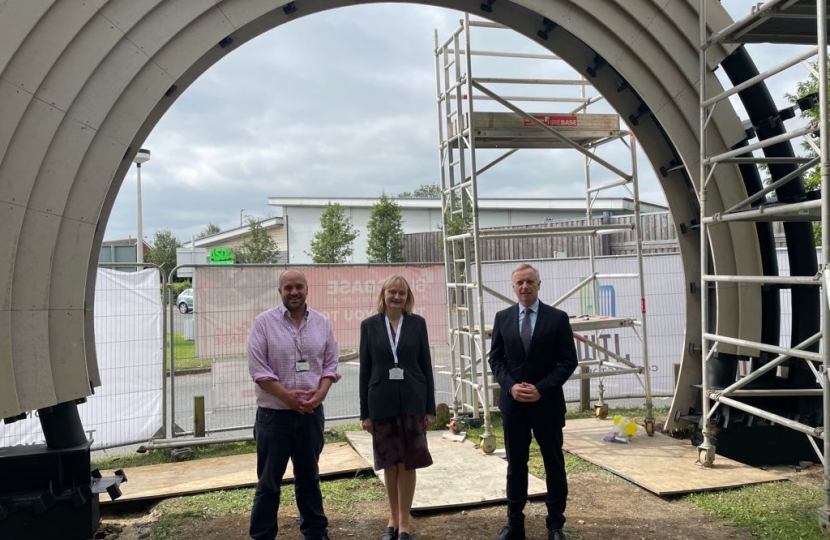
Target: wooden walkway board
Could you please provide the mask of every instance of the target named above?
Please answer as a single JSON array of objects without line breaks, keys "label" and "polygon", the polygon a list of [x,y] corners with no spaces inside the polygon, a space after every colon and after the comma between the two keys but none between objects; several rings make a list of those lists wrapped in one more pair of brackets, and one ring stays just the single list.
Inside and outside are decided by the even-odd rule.
[{"label": "wooden walkway board", "polygon": [[[124,469],[129,481],[121,485],[122,496],[113,502],[105,492],[100,498],[102,504],[115,504],[123,502],[179,496],[219,490],[255,486],[257,481],[256,470],[256,454],[251,453],[239,455],[131,468]],[[320,458],[320,477],[362,471],[368,469],[364,460],[345,442],[326,444]],[[290,462],[283,480],[293,480],[293,469]],[[103,471],[104,476],[110,475],[112,471]]]},{"label": "wooden walkway board", "polygon": [[[506,476],[507,462],[497,455],[486,455],[470,441],[456,442],[442,437],[445,432],[429,431],[428,436],[429,447],[433,458],[433,465],[419,470],[412,510],[425,510],[471,506],[506,501]],[[371,436],[366,432],[346,432],[347,439],[371,467],[373,463]],[[529,493],[531,497],[546,494],[545,482],[531,475],[529,479]],[[384,481],[383,474],[378,474],[379,480]]]},{"label": "wooden walkway board", "polygon": [[613,428],[612,420],[591,419],[568,420],[564,435],[564,449],[633,483],[661,496],[723,489],[751,484],[783,480],[780,476],[717,455],[713,467],[706,468],[695,465],[697,457],[697,448],[692,446],[688,440],[678,440],[659,433],[649,438],[642,427],[631,439],[629,444],[603,442],[603,436]]}]

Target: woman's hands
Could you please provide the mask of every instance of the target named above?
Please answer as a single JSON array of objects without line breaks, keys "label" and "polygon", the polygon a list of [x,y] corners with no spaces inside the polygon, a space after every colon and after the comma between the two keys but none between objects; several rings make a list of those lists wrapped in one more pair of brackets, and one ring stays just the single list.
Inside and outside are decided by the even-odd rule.
[{"label": "woman's hands", "polygon": [[364,430],[373,435],[374,430],[373,421],[370,419],[365,419],[361,422]]}]

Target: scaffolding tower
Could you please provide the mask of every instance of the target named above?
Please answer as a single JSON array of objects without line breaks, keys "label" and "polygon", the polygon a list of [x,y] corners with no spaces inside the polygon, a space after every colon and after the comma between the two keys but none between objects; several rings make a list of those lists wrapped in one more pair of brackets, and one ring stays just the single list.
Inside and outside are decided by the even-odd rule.
[{"label": "scaffolding tower", "polygon": [[[486,344],[493,326],[484,320],[484,293],[514,305],[515,301],[484,285],[482,277],[481,239],[544,237],[565,235],[589,237],[589,277],[551,303],[554,307],[586,288],[593,300],[589,313],[570,318],[574,334],[616,328],[629,328],[641,338],[641,365],[594,342],[582,341],[597,353],[597,358],[580,360],[580,369],[570,379],[598,379],[599,402],[595,406],[595,414],[604,418],[608,411],[603,392],[602,378],[615,375],[636,374],[643,387],[646,409],[646,431],[650,436],[654,433],[644,287],[641,221],[635,139],[620,127],[619,115],[587,113],[588,107],[603,98],[586,96],[587,80],[582,77],[567,79],[472,77],[473,56],[530,59],[540,61],[561,61],[556,55],[476,50],[471,47],[471,27],[510,30],[505,25],[472,19],[466,13],[457,28],[443,43],[435,30],[435,59],[439,144],[439,160],[447,298],[447,308],[452,368],[453,410],[456,417],[467,413],[483,420],[482,449],[489,454],[497,448],[491,425],[491,413],[497,406],[497,383],[489,371]],[[573,149],[585,157],[585,198],[586,226],[526,229],[480,229],[478,208],[480,176],[521,149]],[[597,271],[594,238],[625,229],[636,231],[637,274],[602,274]],[[597,314],[599,279],[637,278],[641,310],[639,317],[610,317]],[[631,225],[597,223],[591,209],[601,191],[622,185],[633,197],[636,218]],[[501,85],[552,89],[579,86],[581,96],[500,96],[491,87]],[[631,150],[631,173],[627,173],[595,154],[597,147],[619,140]],[[568,106],[564,112],[529,113],[515,104],[533,102]],[[590,164],[597,163],[619,178],[601,185],[591,185]],[[507,112],[476,112],[474,105],[477,100],[493,101],[504,107]],[[504,153],[480,167],[476,152],[481,149],[505,149]]]},{"label": "scaffolding tower", "polygon": [[[700,210],[701,274],[703,283],[718,285],[725,283],[779,287],[821,287],[821,324],[819,332],[793,347],[782,347],[725,336],[713,331],[708,294],[701,294],[702,417],[701,422],[703,440],[698,449],[698,462],[705,466],[714,466],[716,447],[714,416],[719,408],[731,408],[805,434],[824,467],[824,505],[819,511],[819,522],[824,532],[830,532],[830,448],[826,434],[830,428],[830,384],[828,378],[830,343],[828,300],[830,293],[830,186],[828,163],[827,24],[826,0],[773,0],[752,6],[750,15],[717,32],[711,32],[706,25],[707,0],[699,0],[700,72],[700,177],[698,195]],[[707,135],[718,103],[773,76],[800,65],[806,66],[818,81],[819,121],[764,140],[720,153],[710,150]],[[820,222],[822,227],[822,255],[818,273],[814,276],[744,276],[720,275],[709,264],[709,230],[719,224],[737,221],[753,222],[772,221],[794,222],[803,221]],[[707,51],[715,44],[767,43],[813,45],[804,52],[725,91],[711,96],[707,84]],[[716,167],[721,164],[757,164],[790,164],[794,170],[724,212],[714,213],[707,206],[707,191]],[[770,361],[724,388],[713,388],[710,383],[713,355],[724,345],[740,346],[769,355]],[[776,414],[774,406],[765,407],[749,405],[745,400],[759,397],[779,399],[786,396],[821,396],[822,425],[810,425],[803,417],[793,418]],[[780,199],[773,204],[757,207],[752,204],[766,198],[768,194],[797,179],[816,164],[820,165],[821,199],[791,202]],[[753,388],[751,384],[792,359],[802,359],[815,378],[814,383],[800,388],[768,389]],[[804,139],[815,152],[816,157],[755,157],[751,152],[798,139]],[[804,96],[795,107],[803,111],[815,107],[816,97]],[[815,68],[806,62],[811,58],[818,60]],[[823,441],[821,449],[815,440]]]}]

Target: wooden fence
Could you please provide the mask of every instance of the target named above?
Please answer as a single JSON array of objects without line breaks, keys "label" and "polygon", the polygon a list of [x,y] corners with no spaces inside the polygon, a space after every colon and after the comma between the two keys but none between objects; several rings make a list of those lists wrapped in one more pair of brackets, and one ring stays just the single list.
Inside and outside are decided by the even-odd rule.
[{"label": "wooden fence", "polygon": [[[482,239],[481,243],[482,259],[486,261],[588,257],[589,242],[594,242],[595,255],[623,255],[636,253],[636,233],[632,229],[604,235],[591,236],[583,235],[551,236],[547,237]],[[665,253],[678,251],[676,232],[670,213],[642,214],[644,253]],[[405,234],[404,259],[410,263],[443,262],[443,250],[441,246],[441,231]],[[587,225],[586,219],[560,221],[544,224],[503,228],[507,230],[548,229]],[[613,224],[630,225],[633,221],[633,215],[625,216],[609,216],[593,219],[592,224]]]}]

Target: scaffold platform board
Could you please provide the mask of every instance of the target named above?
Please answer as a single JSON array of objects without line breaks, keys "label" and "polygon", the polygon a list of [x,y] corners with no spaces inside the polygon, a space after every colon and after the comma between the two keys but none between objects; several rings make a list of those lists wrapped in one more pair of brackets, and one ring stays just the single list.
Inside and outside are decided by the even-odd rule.
[{"label": "scaffold platform board", "polygon": [[[484,149],[491,148],[571,148],[545,129],[519,114],[510,112],[472,112],[472,121],[476,147]],[[614,114],[529,113],[544,125],[563,134],[578,144],[586,145],[605,139],[619,137],[625,132],[620,130],[619,116]]]},{"label": "scaffold platform board", "polygon": [[[569,319],[572,331],[576,334],[588,331],[596,330],[633,327],[637,325],[638,319],[622,317],[598,316],[576,316]],[[489,340],[492,336],[493,325],[489,324],[485,326],[485,338]],[[463,331],[469,331],[469,327],[464,327]]]},{"label": "scaffold platform board", "polygon": [[[444,437],[445,431],[427,431],[429,448],[434,460],[433,466],[418,470],[418,479],[412,509],[417,511],[475,506],[505,501],[507,462],[496,454],[486,455],[470,441],[458,441]],[[373,464],[373,454],[371,436],[366,432],[350,431],[346,433],[347,439],[368,464]],[[544,481],[529,474],[529,496],[535,497],[546,494],[546,486]],[[379,479],[384,482],[383,474],[378,474]]]},{"label": "scaffold platform board", "polygon": [[763,11],[757,16],[750,16],[738,21],[725,32],[724,42],[731,43],[768,43],[813,44],[817,43],[816,6],[816,0],[776,0],[766,3],[767,9]]},{"label": "scaffold platform board", "polygon": [[[249,453],[223,457],[137,467],[124,469],[128,481],[120,485],[122,496],[112,501],[107,493],[102,493],[100,498],[101,504],[117,504],[145,500],[152,500],[221,490],[255,486],[257,482],[256,463],[256,453]],[[325,444],[319,461],[320,477],[347,474],[352,475],[367,469],[365,461],[345,442]],[[290,462],[284,476],[284,481],[293,481],[293,467]],[[112,471],[102,471],[104,476],[111,475]]]},{"label": "scaffold platform board", "polygon": [[712,468],[695,465],[698,450],[687,440],[677,440],[661,433],[655,433],[653,437],[647,436],[643,428],[633,436],[629,444],[604,442],[603,438],[613,427],[612,420],[589,419],[568,420],[564,432],[564,450],[594,464],[659,496],[718,490],[753,484],[786,480],[781,476],[731,460],[722,456],[717,456]]}]

